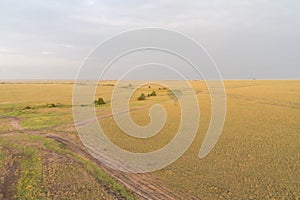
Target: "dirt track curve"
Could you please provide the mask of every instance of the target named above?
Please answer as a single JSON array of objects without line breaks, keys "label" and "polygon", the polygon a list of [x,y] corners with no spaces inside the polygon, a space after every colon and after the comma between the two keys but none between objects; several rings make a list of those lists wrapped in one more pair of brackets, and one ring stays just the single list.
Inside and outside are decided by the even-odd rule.
[{"label": "dirt track curve", "polygon": [[[31,134],[37,134],[45,136],[65,145],[70,150],[83,156],[87,158],[93,162],[111,176],[117,180],[135,193],[138,199],[146,199],[161,200],[166,199],[170,200],[175,199],[197,199],[196,197],[190,196],[179,192],[175,194],[171,189],[165,187],[161,182],[155,175],[147,173],[141,174],[127,173],[112,169],[104,165],[105,163],[115,162],[109,158],[104,158],[107,160],[100,161],[91,156],[81,143],[80,143],[73,138],[68,136],[68,134],[64,133],[53,133],[47,129],[37,131],[35,130],[29,130],[25,128],[19,123],[21,121],[17,118],[11,117],[9,119],[12,126],[17,129],[21,132]],[[18,132],[9,132],[11,133],[2,134],[1,137],[4,137],[10,135],[18,134]],[[111,117],[112,113],[104,116],[101,116],[97,119]],[[82,126],[93,120],[87,120],[79,125]],[[139,108],[135,108],[135,110],[145,108],[141,107]],[[70,128],[70,124],[66,126]],[[120,114],[125,112],[123,110]],[[74,124],[71,125],[74,126]]]}]

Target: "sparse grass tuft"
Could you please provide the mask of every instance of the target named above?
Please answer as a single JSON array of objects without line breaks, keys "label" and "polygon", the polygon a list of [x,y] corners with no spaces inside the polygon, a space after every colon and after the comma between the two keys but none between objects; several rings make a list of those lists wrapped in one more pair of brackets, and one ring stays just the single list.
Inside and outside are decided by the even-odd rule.
[{"label": "sparse grass tuft", "polygon": [[42,181],[41,176],[42,178],[42,160],[38,150],[34,148],[30,147],[25,147],[23,150],[23,155],[24,157],[20,165],[21,166],[21,170],[19,179],[17,185],[17,191],[16,195],[17,199],[23,200],[36,199],[43,199]]}]

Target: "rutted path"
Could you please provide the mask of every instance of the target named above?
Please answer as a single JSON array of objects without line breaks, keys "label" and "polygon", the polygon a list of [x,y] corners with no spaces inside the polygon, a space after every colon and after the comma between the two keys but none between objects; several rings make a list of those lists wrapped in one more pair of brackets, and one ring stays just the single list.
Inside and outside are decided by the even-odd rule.
[{"label": "rutted path", "polygon": [[76,124],[73,124],[72,122],[71,126],[81,127],[86,125],[97,120],[111,117],[114,115],[118,115],[126,113],[130,111],[133,111],[143,109],[147,107],[148,106],[140,106],[132,108],[130,110],[126,109],[127,110],[123,110],[113,113],[111,113],[99,116],[99,117],[88,119],[80,122]]},{"label": "rutted path", "polygon": [[[73,139],[75,138],[68,137],[68,134],[64,133],[53,133],[47,129],[39,131],[33,130],[29,130],[25,128],[20,124],[20,120],[14,117],[10,117],[9,120],[13,127],[21,132],[31,134],[39,134],[52,139],[67,146],[68,149],[85,157],[92,161],[96,164],[111,176],[118,180],[121,183],[134,192],[139,199],[151,199],[155,200],[170,199],[196,199],[195,197],[189,196],[185,194],[180,195],[176,195],[173,191],[168,188],[164,187],[161,181],[156,177],[152,174],[141,174],[127,173],[111,169],[104,165],[103,163],[114,163],[115,161],[107,157],[103,161],[99,161],[89,154],[82,144],[80,144]],[[0,137],[4,137],[10,135],[18,134],[18,132],[9,132],[11,133],[1,134]],[[83,122],[78,125],[83,126],[96,119],[91,119]],[[112,114],[108,114],[98,117],[97,119],[107,118],[112,116]],[[118,112],[117,114],[121,114],[129,111],[130,110]],[[134,110],[146,108],[144,107],[137,107],[139,108],[134,108]]]}]

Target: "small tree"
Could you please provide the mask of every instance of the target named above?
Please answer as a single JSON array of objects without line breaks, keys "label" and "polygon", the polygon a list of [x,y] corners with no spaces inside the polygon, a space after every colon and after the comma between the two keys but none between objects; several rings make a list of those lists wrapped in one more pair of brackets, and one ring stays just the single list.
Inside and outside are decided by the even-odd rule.
[{"label": "small tree", "polygon": [[144,93],[140,93],[142,94],[138,97],[138,100],[145,100],[146,99],[146,95],[145,97]]},{"label": "small tree", "polygon": [[99,99],[94,101],[95,105],[101,105],[105,104],[105,102],[103,98],[97,98]]},{"label": "small tree", "polygon": [[156,92],[155,91],[151,91],[153,92],[149,95],[152,96],[157,96]]},{"label": "small tree", "polygon": [[52,108],[56,107],[56,104],[52,103],[47,105],[49,107],[47,108]]}]

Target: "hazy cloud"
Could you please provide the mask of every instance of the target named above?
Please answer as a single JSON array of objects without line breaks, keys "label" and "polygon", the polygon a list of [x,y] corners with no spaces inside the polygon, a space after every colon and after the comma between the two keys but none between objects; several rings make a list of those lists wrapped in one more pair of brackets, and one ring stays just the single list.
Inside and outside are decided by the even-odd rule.
[{"label": "hazy cloud", "polygon": [[[138,0],[126,1],[116,0],[108,1],[86,0],[75,0],[71,2],[64,0],[43,1],[33,0],[24,1],[16,0],[0,1],[0,46],[1,70],[0,79],[13,78],[17,77],[26,79],[31,78],[30,71],[41,78],[54,78],[58,77],[73,78],[81,61],[96,45],[109,37],[123,31],[138,27],[151,26],[174,29],[191,36],[206,47],[220,68],[224,78],[250,78],[254,76],[258,78],[299,78],[300,70],[300,41],[299,37],[300,33],[300,3],[296,0],[210,0],[190,0],[184,1],[162,0]],[[26,78],[22,71],[26,66]]]},{"label": "hazy cloud", "polygon": [[55,54],[55,52],[47,51],[43,51],[42,54],[45,55],[50,55]]}]

